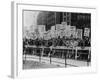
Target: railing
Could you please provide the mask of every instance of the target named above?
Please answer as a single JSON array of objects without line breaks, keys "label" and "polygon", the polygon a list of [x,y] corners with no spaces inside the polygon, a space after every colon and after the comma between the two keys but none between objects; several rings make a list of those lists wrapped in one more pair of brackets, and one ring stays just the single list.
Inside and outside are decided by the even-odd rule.
[{"label": "railing", "polygon": [[[90,47],[86,47],[84,48],[78,47],[70,48],[62,46],[52,47],[46,47],[42,46],[36,47],[38,46],[32,46],[28,45],[24,47],[28,48],[32,48],[35,53],[35,49],[39,49],[40,51],[39,56],[38,54],[39,58],[38,58],[41,63],[41,60],[43,60],[42,56],[43,58],[44,55],[44,49],[49,48],[50,50],[48,54],[49,61],[51,65],[52,62],[63,64],[64,64],[66,68],[67,65],[69,65],[77,67],[76,65],[70,64],[67,63],[67,59],[68,57],[66,56],[70,55],[69,50],[75,51],[75,57],[74,55],[76,61],[78,57],[78,51],[81,50],[87,50],[88,52],[89,53],[85,53],[83,54],[87,54],[88,57],[87,62],[87,66],[89,66],[89,60],[91,56],[89,55],[91,55],[90,52],[91,48]],[[62,55],[63,53],[64,59],[63,57],[64,61],[64,62],[55,61],[51,60],[54,58],[55,51],[56,53],[58,49],[58,53],[60,50]],[[46,60],[48,60],[48,59],[44,59]],[[80,54],[81,54],[81,53],[80,52]]]}]

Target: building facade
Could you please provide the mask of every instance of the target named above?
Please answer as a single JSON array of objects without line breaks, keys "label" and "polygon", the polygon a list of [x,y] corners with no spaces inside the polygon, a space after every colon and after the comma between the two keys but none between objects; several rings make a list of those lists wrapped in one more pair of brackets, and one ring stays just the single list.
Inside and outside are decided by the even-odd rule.
[{"label": "building facade", "polygon": [[68,25],[72,24],[71,23],[71,13],[61,12],[52,12],[42,11],[39,15],[37,20],[37,24],[40,25],[45,25],[46,27],[46,31],[51,29],[51,26],[53,26],[57,24],[61,24],[63,22],[67,22]]},{"label": "building facade", "polygon": [[72,26],[76,26],[77,29],[82,29],[84,33],[84,28],[90,28],[91,30],[91,14],[87,13],[78,13],[64,12],[59,12],[45,11],[41,11],[39,15],[38,14],[37,25],[45,25],[46,32],[47,31],[51,29],[51,26],[55,26],[57,24],[61,24],[62,22],[66,22],[68,26],[69,25]]}]

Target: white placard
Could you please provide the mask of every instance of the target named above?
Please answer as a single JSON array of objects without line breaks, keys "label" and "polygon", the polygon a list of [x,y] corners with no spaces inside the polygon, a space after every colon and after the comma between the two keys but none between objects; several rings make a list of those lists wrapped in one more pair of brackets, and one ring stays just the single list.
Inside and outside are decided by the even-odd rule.
[{"label": "white placard", "polygon": [[38,29],[40,33],[44,33],[45,31],[45,25],[37,25]]},{"label": "white placard", "polygon": [[65,36],[65,31],[64,30],[60,30],[59,32],[60,38],[64,38],[62,37]]},{"label": "white placard", "polygon": [[77,38],[83,39],[82,38],[82,34],[83,30],[81,29],[77,29],[76,32]]},{"label": "white placard", "polygon": [[61,24],[63,25],[67,25],[67,22],[62,22]]},{"label": "white placard", "polygon": [[58,31],[62,29],[65,29],[65,26],[61,24],[56,24],[56,30]]},{"label": "white placard", "polygon": [[76,38],[76,26],[70,26],[70,32],[73,38]]},{"label": "white placard", "polygon": [[65,31],[65,35],[66,37],[70,37],[71,36],[71,32],[70,25],[65,25],[66,27],[67,28],[63,31]]},{"label": "white placard", "polygon": [[50,30],[46,31],[43,35],[44,39],[47,40],[51,39],[51,31]]},{"label": "white placard", "polygon": [[90,29],[88,28],[84,28],[84,36],[85,36],[89,37],[90,31]]},{"label": "white placard", "polygon": [[51,26],[51,31],[55,31],[56,27],[55,26]]},{"label": "white placard", "polygon": [[40,37],[43,38],[43,36],[45,32],[45,25],[37,25]]}]

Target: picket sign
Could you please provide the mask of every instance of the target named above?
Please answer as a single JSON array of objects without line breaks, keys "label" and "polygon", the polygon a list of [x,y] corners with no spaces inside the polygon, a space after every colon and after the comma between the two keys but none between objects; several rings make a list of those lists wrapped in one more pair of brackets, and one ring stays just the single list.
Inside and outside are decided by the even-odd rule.
[{"label": "picket sign", "polygon": [[83,30],[81,29],[77,29],[76,32],[76,37],[82,39],[82,34]]},{"label": "picket sign", "polygon": [[84,28],[84,36],[85,36],[89,37],[90,29],[88,28]]}]

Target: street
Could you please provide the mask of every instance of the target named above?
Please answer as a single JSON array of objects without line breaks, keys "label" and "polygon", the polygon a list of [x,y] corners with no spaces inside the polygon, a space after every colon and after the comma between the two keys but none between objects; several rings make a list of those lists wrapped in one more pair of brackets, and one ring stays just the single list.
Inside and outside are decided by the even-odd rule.
[{"label": "street", "polygon": [[74,59],[66,59],[66,66],[65,63],[65,59],[59,58],[54,58],[52,57],[50,62],[50,57],[42,57],[44,56],[41,57],[33,55],[26,55],[26,57],[25,59],[25,55],[23,56],[24,58],[23,58],[25,62],[24,62],[23,66],[24,64],[23,69],[32,69],[45,68],[55,68],[59,67],[57,68],[66,67],[79,67],[90,66],[90,62],[76,60]]}]

